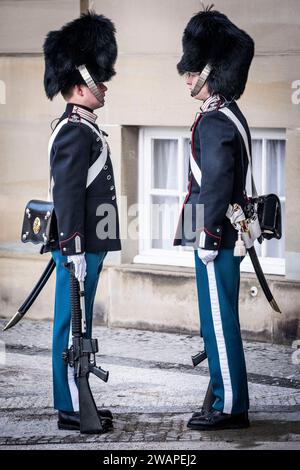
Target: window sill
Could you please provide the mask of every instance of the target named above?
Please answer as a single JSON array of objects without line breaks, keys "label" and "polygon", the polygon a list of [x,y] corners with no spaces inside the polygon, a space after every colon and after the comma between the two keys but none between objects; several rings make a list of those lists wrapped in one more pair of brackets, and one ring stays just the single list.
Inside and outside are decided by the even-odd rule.
[{"label": "window sill", "polygon": [[[134,264],[154,265],[161,266],[172,266],[190,268],[194,268],[194,257],[193,253],[167,250],[153,249],[151,250],[145,251],[135,257],[133,261]],[[285,259],[273,258],[261,258],[259,259],[264,273],[270,275],[280,276],[285,277]],[[241,265],[241,273],[255,273],[249,256],[246,256]]]}]

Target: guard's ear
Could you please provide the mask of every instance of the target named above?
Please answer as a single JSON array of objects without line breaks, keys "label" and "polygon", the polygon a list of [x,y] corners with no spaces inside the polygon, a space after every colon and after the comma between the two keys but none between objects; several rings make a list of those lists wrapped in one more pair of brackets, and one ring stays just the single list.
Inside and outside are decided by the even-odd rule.
[{"label": "guard's ear", "polygon": [[87,88],[87,86],[83,84],[78,84],[74,85],[74,94],[76,94],[82,97],[83,95],[84,97],[85,92],[85,88]]}]

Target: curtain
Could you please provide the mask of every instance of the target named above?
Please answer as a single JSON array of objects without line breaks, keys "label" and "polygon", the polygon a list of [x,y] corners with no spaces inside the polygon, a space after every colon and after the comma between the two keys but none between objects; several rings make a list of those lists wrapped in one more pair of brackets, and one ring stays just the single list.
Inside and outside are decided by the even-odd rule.
[{"label": "curtain", "polygon": [[154,139],[153,143],[152,164],[153,171],[152,176],[152,188],[159,189],[170,189],[177,190],[178,188],[177,170],[178,164],[178,141],[169,139]]},{"label": "curtain", "polygon": [[[179,210],[179,197],[164,195],[153,195],[151,199],[151,229],[152,247],[162,249],[172,249],[173,241]],[[152,189],[174,190],[178,190],[178,139],[154,139],[153,143],[152,162]]]},{"label": "curtain", "polygon": [[[255,183],[258,194],[261,194],[262,190],[262,140],[252,140],[252,169]],[[248,165],[248,169],[246,181],[246,186],[247,194],[252,196],[251,183],[251,175],[250,170]]]},{"label": "curtain", "polygon": [[[274,193],[281,197],[285,196],[285,140],[267,140],[266,145],[267,171],[266,180],[266,193]],[[282,237],[279,241],[274,239],[266,242],[266,256],[271,257],[285,258],[285,202],[281,200],[282,218]]]},{"label": "curtain", "polygon": [[151,203],[152,248],[169,250],[173,249],[173,242],[178,220],[179,212],[179,198],[171,196],[152,196]]},{"label": "curtain", "polygon": [[[281,197],[285,197],[285,140],[266,140],[266,180],[263,182],[262,167],[262,161],[263,157],[262,152],[262,140],[254,139],[252,142],[252,164],[255,183],[257,188],[258,194],[263,194],[274,193]],[[282,216],[282,238],[279,240],[269,240],[263,242],[265,249],[264,254],[268,257],[272,257],[285,258],[285,202],[281,200]],[[250,172],[248,170],[246,188],[248,194],[251,194]],[[262,256],[262,246],[257,241],[255,244],[258,256]]]}]

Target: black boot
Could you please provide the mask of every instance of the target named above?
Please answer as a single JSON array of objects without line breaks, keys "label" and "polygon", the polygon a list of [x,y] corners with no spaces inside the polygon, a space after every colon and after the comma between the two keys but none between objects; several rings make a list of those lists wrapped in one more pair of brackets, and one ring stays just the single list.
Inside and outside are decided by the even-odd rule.
[{"label": "black boot", "polygon": [[197,418],[199,417],[203,417],[208,414],[211,410],[206,409],[202,407],[200,410],[193,413],[191,418],[190,420],[197,417]]},{"label": "black boot", "polygon": [[102,418],[108,418],[112,420],[113,420],[113,416],[112,412],[108,409],[98,409],[98,415]]},{"label": "black boot", "polygon": [[213,410],[212,406],[215,400],[215,398],[213,394],[211,381],[210,379],[206,392],[202,407],[201,407],[200,411],[198,411],[194,412],[191,418],[192,419],[198,417],[204,417],[205,415]]},{"label": "black boot", "polygon": [[221,412],[217,410],[213,410],[209,412],[201,415],[194,416],[187,422],[187,427],[194,430],[207,430],[230,429],[237,429],[246,428],[250,426],[247,412],[237,414],[226,414]]},{"label": "black boot", "polygon": [[[58,411],[58,428],[62,430],[73,430],[80,431],[80,417],[79,412],[72,412]],[[112,416],[110,410],[99,410],[98,415],[101,420],[101,422],[103,429],[102,433],[108,432],[113,429],[113,424],[112,420],[108,415]],[[102,413],[104,412],[107,416]]]}]

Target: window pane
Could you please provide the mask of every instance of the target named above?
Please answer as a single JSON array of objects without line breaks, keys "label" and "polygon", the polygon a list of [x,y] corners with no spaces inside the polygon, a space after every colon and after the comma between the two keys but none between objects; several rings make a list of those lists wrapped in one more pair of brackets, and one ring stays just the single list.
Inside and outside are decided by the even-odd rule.
[{"label": "window pane", "polygon": [[184,139],[183,150],[184,154],[183,155],[184,162],[183,177],[183,185],[184,191],[186,190],[187,192],[188,182],[188,175],[189,167],[190,147],[190,139]]},{"label": "window pane", "polygon": [[180,211],[179,198],[168,196],[152,196],[151,213],[151,222],[152,244],[152,248],[163,249],[172,249],[175,232],[177,225]]},{"label": "window pane", "polygon": [[279,196],[285,196],[285,163],[284,165],[285,157],[285,141],[281,140],[269,140],[266,142],[267,162],[266,191],[268,193],[275,193]]},{"label": "window pane", "polygon": [[[258,140],[254,139],[252,142],[252,167],[254,178],[255,183],[258,194],[261,194],[262,188],[262,140]],[[249,167],[248,168],[246,183],[246,189],[248,194],[252,194],[251,185],[251,177]]]},{"label": "window pane", "polygon": [[155,139],[153,140],[152,175],[152,188],[159,189],[177,189],[177,170],[178,148],[178,141],[169,139]]}]

